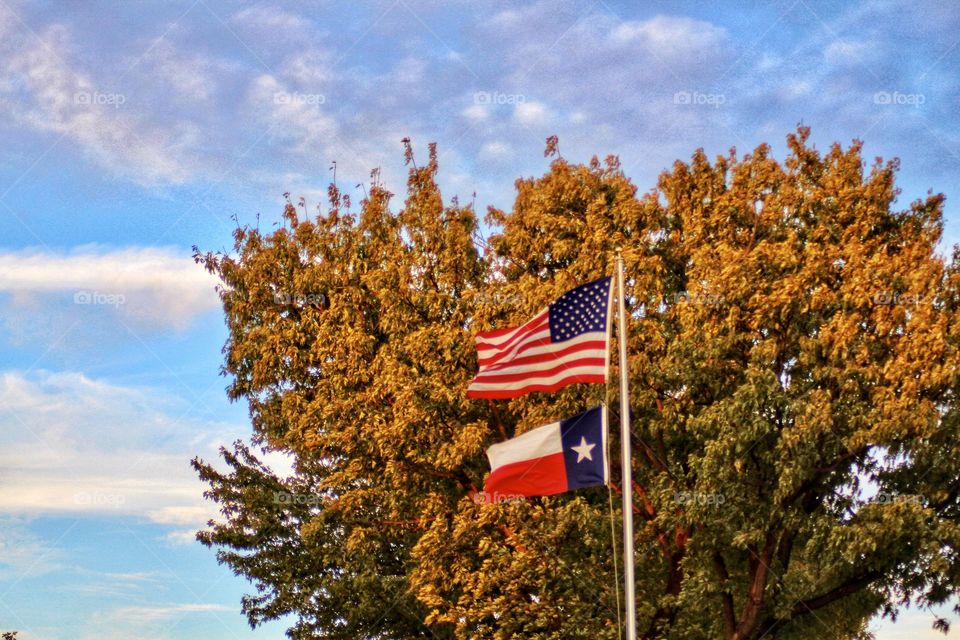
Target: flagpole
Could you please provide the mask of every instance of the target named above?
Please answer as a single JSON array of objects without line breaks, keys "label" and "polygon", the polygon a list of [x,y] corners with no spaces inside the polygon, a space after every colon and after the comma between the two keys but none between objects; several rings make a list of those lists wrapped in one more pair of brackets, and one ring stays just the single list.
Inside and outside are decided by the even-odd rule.
[{"label": "flagpole", "polygon": [[624,567],[624,581],[627,640],[636,640],[635,556],[634,552],[632,483],[629,394],[628,389],[628,371],[625,297],[622,254],[618,248],[616,255],[617,287],[619,318],[619,327],[618,332],[619,344],[620,385],[621,443],[623,512]]}]

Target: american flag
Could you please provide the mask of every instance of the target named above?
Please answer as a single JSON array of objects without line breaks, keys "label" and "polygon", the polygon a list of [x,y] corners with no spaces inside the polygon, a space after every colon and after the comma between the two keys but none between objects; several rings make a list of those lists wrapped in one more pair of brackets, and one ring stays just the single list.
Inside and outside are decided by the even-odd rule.
[{"label": "american flag", "polygon": [[476,338],[480,370],[468,388],[468,397],[499,399],[517,397],[533,391],[555,391],[572,383],[602,383],[606,381],[611,297],[611,277],[605,277],[578,287],[564,294],[532,319],[521,326],[480,333]]}]

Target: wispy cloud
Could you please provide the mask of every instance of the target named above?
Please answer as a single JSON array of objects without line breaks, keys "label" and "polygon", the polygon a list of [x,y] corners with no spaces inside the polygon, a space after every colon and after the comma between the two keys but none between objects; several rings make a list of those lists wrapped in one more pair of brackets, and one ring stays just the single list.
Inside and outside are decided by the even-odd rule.
[{"label": "wispy cloud", "polygon": [[201,496],[203,488],[188,465],[193,454],[213,455],[218,445],[243,433],[243,428],[226,424],[206,423],[185,415],[191,407],[151,389],[123,387],[89,378],[83,374],[38,372],[30,375],[10,371],[0,375],[0,466],[3,470],[0,513],[22,516],[63,513],[107,516],[138,515],[160,524],[202,526],[213,512]]},{"label": "wispy cloud", "polygon": [[198,146],[198,129],[189,121],[169,123],[161,127],[133,113],[135,99],[106,79],[98,79],[70,64],[75,51],[69,27],[56,24],[34,31],[19,24],[8,5],[0,5],[0,104],[0,116],[19,125],[66,138],[65,149],[75,148],[109,170],[143,185],[178,184],[188,180],[197,163],[193,152]]},{"label": "wispy cloud", "polygon": [[[10,371],[0,374],[0,506],[0,513],[16,518],[51,514],[93,515],[107,517],[134,515],[170,528],[173,542],[189,542],[195,529],[202,527],[215,513],[215,506],[202,498],[203,486],[188,463],[197,454],[216,462],[219,447],[247,434],[248,426],[199,420],[195,416],[202,411],[203,395],[190,404],[153,388],[120,386],[79,373],[23,372]],[[280,474],[290,473],[290,460],[281,453],[271,453],[264,458]]]},{"label": "wispy cloud", "polygon": [[230,18],[230,22],[238,27],[259,36],[288,37],[301,34],[309,30],[311,26],[310,21],[302,16],[285,10],[280,7],[259,4],[240,10]]},{"label": "wispy cloud", "polygon": [[214,616],[234,610],[222,604],[198,602],[196,603],[168,603],[152,605],[120,606],[93,613],[85,622],[83,632],[78,636],[83,640],[164,640],[175,636],[177,626],[185,619],[197,616]]},{"label": "wispy cloud", "polygon": [[28,521],[16,516],[0,515],[0,579],[8,584],[12,581],[41,575],[62,569],[68,560],[62,549],[53,546],[30,530]]},{"label": "wispy cloud", "polygon": [[[6,311],[5,320],[9,329],[19,336],[36,332],[60,315],[61,324],[74,323],[79,320],[108,320],[113,316],[138,328],[154,329],[165,328],[184,329],[199,315],[217,308],[219,301],[215,291],[216,279],[199,266],[184,252],[166,248],[134,247],[111,249],[94,245],[58,253],[38,250],[0,251],[0,293],[9,294],[0,304]],[[37,318],[44,318],[47,322],[37,323]]]},{"label": "wispy cloud", "polygon": [[137,606],[117,608],[108,614],[110,618],[125,620],[137,620],[149,623],[164,620],[178,615],[216,612],[231,610],[222,604],[202,603],[188,604],[175,604],[152,606]]}]

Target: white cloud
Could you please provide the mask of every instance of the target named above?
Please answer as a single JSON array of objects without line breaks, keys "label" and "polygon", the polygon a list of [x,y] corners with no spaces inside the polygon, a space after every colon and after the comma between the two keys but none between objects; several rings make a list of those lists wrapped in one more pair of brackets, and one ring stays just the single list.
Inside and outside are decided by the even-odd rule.
[{"label": "white cloud", "polygon": [[698,146],[728,148],[732,141],[739,143],[730,133],[734,109],[701,108],[677,104],[674,96],[679,92],[713,95],[721,91],[727,105],[740,98],[734,88],[735,72],[719,88],[714,84],[739,61],[735,42],[723,26],[682,16],[662,15],[643,20],[623,20],[602,11],[586,13],[575,3],[549,4],[538,2],[524,7],[513,26],[488,21],[478,29],[480,35],[498,44],[503,90],[529,96],[523,106],[517,105],[509,122],[495,120],[478,137],[478,148],[491,136],[510,140],[517,149],[517,158],[526,159],[519,171],[535,165],[546,134],[558,134],[565,157],[580,160],[609,153],[618,154],[633,178],[643,184],[656,180],[656,175],[678,157],[685,157]]},{"label": "white cloud", "polygon": [[788,101],[807,96],[813,88],[810,82],[798,79],[798,80],[789,81],[784,83],[778,92],[781,98]]},{"label": "white cloud", "polygon": [[149,623],[158,621],[185,614],[218,612],[223,611],[231,611],[231,608],[220,604],[202,603],[175,604],[155,606],[135,606],[118,608],[111,612],[110,616],[118,619],[137,620]]},{"label": "white cloud", "polygon": [[522,15],[517,10],[502,10],[490,18],[490,23],[500,27],[510,27],[515,25],[522,19]]},{"label": "white cloud", "polygon": [[101,602],[111,599],[127,601],[132,597],[140,598],[150,591],[161,586],[174,575],[168,572],[152,571],[118,572],[95,570],[74,564],[68,567],[69,572],[82,577],[82,581],[63,580],[56,590],[68,594],[72,597],[76,596],[94,598]]},{"label": "white cloud", "polygon": [[545,124],[549,119],[549,113],[546,107],[542,103],[532,101],[528,102],[523,102],[516,105],[514,113],[515,118],[522,124],[530,126]]},{"label": "white cloud", "polygon": [[294,90],[281,80],[270,74],[261,74],[251,84],[248,96],[248,103],[265,123],[275,128],[277,138],[288,140],[291,146],[290,150],[301,154],[310,155],[337,135],[336,121],[324,109],[327,97],[324,93],[308,94]]},{"label": "white cloud", "polygon": [[206,507],[196,506],[181,506],[166,506],[159,509],[147,512],[147,516],[154,522],[161,524],[180,525],[186,525],[204,521],[209,516],[209,511]]},{"label": "white cloud", "polygon": [[[295,170],[285,171],[287,182],[281,186],[295,192],[305,187],[316,188],[318,160],[323,171],[334,159],[337,163],[338,175],[347,177],[351,184],[367,179],[372,168],[383,167],[382,175],[388,185],[403,185],[406,176],[391,169],[402,156],[401,138],[412,133],[408,127],[395,122],[390,108],[379,109],[368,101],[365,109],[355,109],[358,91],[375,90],[380,98],[385,99],[379,80],[397,82],[394,73],[405,73],[401,67],[378,79],[375,87],[365,88],[362,84],[370,79],[342,81],[337,86],[321,84],[300,85],[296,78],[266,73],[258,76],[250,84],[247,91],[246,107],[252,117],[270,131],[269,140],[284,158],[284,166]],[[409,101],[399,99],[394,91],[393,104],[410,110]],[[408,92],[414,95],[421,93],[408,87]]]},{"label": "white cloud", "polygon": [[102,572],[101,575],[107,579],[127,583],[156,583],[161,575],[155,571],[142,571],[138,572]]},{"label": "white cloud", "polygon": [[783,59],[779,56],[775,55],[768,51],[759,56],[759,57],[755,64],[755,73],[764,74],[775,70],[783,64]]},{"label": "white cloud", "polygon": [[168,532],[165,537],[168,542],[175,545],[190,545],[197,542],[196,536],[197,532],[197,528],[189,528],[191,529],[176,530]]},{"label": "white cloud", "polygon": [[196,53],[182,51],[163,39],[151,47],[143,60],[138,62],[154,81],[159,80],[167,87],[171,87],[178,95],[193,104],[211,99],[217,89],[217,64],[207,57]]},{"label": "white cloud", "polygon": [[408,56],[398,62],[391,74],[391,81],[408,84],[414,84],[423,81],[428,67],[427,62],[423,59],[412,56]]},{"label": "white cloud", "polygon": [[660,15],[645,21],[623,21],[610,32],[611,42],[618,44],[641,44],[658,57],[673,60],[681,58],[700,57],[723,48],[727,40],[727,30],[704,21],[684,17]]},{"label": "white cloud", "polygon": [[513,151],[509,144],[499,141],[485,143],[481,150],[480,155],[484,158],[494,160],[499,160],[508,156]]},{"label": "white cloud", "polygon": [[306,30],[310,24],[307,20],[295,14],[283,10],[276,6],[255,5],[238,12],[232,16],[231,22],[237,25],[259,33],[269,34],[275,38],[282,38]]},{"label": "white cloud", "polygon": [[35,373],[7,372],[0,375],[0,468],[4,470],[0,481],[0,514],[31,516],[60,513],[140,516],[162,525],[202,527],[215,508],[202,498],[203,486],[188,463],[195,454],[214,459],[219,445],[242,435],[248,427],[197,420],[189,415],[200,410],[148,388],[122,387],[77,373]]},{"label": "white cloud", "polygon": [[488,107],[480,104],[473,104],[462,111],[462,115],[469,120],[473,122],[480,122],[486,120],[489,116]]},{"label": "white cloud", "polygon": [[[203,394],[190,404],[151,388],[122,386],[74,372],[53,373],[44,371],[27,374],[17,371],[0,372],[0,516],[19,518],[55,514],[114,516],[136,516],[170,528],[166,539],[176,543],[191,543],[195,531],[216,515],[216,506],[202,497],[205,488],[188,462],[196,455],[216,464],[219,447],[249,434],[249,426],[192,418],[205,407]],[[0,519],[0,540],[22,540],[7,549],[0,543],[0,568],[5,564],[22,567],[27,560],[39,558],[39,541],[33,541],[20,526],[18,536],[6,535]],[[272,452],[260,456],[262,461],[282,477],[293,472],[291,457],[284,453]],[[134,574],[127,579],[142,577]]]},{"label": "white cloud", "polygon": [[305,90],[310,88],[323,86],[334,79],[331,56],[328,52],[314,48],[296,52],[289,56],[283,63],[280,70],[280,75]]},{"label": "white cloud", "polygon": [[[190,150],[197,146],[199,131],[191,122],[183,121],[157,126],[132,114],[134,98],[108,82],[99,82],[89,75],[72,67],[68,61],[72,54],[69,29],[60,25],[50,26],[37,36],[18,30],[7,21],[0,23],[0,48],[0,116],[6,115],[12,121],[35,130],[63,136],[102,166],[143,185],[172,184],[184,183],[191,178],[197,161]],[[10,10],[0,5],[0,14]]]},{"label": "white cloud", "polygon": [[71,318],[81,318],[84,313],[115,313],[140,327],[171,327],[183,329],[197,316],[217,308],[219,301],[214,289],[216,278],[197,265],[190,256],[169,248],[132,247],[115,249],[87,245],[69,252],[53,254],[37,250],[0,251],[0,293],[11,294],[6,302],[8,327],[11,322],[33,324],[37,314],[57,310]]},{"label": "white cloud", "polygon": [[862,63],[869,56],[870,47],[867,43],[840,39],[831,42],[824,51],[824,56],[828,64],[836,64]]},{"label": "white cloud", "polygon": [[165,640],[175,637],[171,634],[179,621],[188,616],[207,615],[217,615],[221,613],[235,611],[234,607],[213,603],[195,602],[197,603],[167,603],[152,605],[121,606],[95,612],[84,621],[82,635],[77,636],[82,640]]},{"label": "white cloud", "polygon": [[5,516],[0,518],[0,578],[7,580],[17,580],[47,573],[61,569],[66,558],[62,550],[50,546],[40,537],[32,533],[24,520],[20,518]]}]

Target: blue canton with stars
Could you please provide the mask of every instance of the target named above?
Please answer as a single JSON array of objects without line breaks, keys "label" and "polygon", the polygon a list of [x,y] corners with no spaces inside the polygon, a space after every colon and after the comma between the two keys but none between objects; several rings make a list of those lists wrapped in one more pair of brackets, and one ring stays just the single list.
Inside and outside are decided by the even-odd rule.
[{"label": "blue canton with stars", "polygon": [[589,332],[605,332],[607,328],[607,317],[611,278],[605,277],[578,287],[566,293],[549,305],[549,325],[551,342],[555,343],[571,339]]}]

